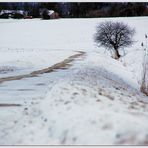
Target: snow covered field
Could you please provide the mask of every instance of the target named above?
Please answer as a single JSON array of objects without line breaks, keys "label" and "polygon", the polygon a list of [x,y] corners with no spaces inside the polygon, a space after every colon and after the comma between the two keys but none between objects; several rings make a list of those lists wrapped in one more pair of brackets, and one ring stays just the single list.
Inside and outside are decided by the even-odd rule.
[{"label": "snow covered field", "polygon": [[[0,145],[30,144],[82,144],[86,145],[105,144],[148,144],[148,97],[141,93],[139,89],[141,77],[143,51],[141,47],[141,42],[145,42],[144,35],[148,33],[147,25],[148,21],[148,17],[135,17],[131,18],[119,18],[77,19],[40,20],[39,19],[25,20],[0,20],[0,31],[2,35],[0,39],[0,82],[4,77],[7,81],[0,83]],[[105,20],[122,21],[136,29],[135,44],[131,47],[126,49],[128,54],[119,61],[112,59],[107,51],[100,47],[99,48],[94,44],[93,37],[97,24]],[[79,50],[86,53],[81,56],[76,58],[71,62],[71,66],[64,69],[58,69],[53,72],[40,74],[34,77],[30,77],[8,81],[6,77],[28,74],[37,70],[41,70],[49,67],[66,59],[70,56],[77,54]]]}]

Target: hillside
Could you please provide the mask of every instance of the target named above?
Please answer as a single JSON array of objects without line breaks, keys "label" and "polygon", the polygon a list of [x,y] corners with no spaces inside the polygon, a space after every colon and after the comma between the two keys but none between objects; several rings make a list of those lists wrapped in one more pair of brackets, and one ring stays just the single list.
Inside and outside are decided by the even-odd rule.
[{"label": "hillside", "polygon": [[[0,145],[33,144],[50,144],[73,144],[79,145],[112,144],[148,144],[147,137],[148,139],[148,117],[148,97],[140,92],[140,84],[141,76],[143,51],[140,45],[144,40],[144,36],[148,31],[146,27],[148,23],[147,17],[136,17],[132,18],[110,18],[114,21],[119,20],[124,22],[131,26],[135,27],[136,31],[135,42],[134,46],[127,48],[127,55],[118,61],[111,58],[109,52],[105,51],[102,47],[96,47],[93,40],[93,36],[96,24],[109,19],[65,19],[42,21],[37,19],[33,20],[0,20],[0,31],[4,34],[0,41],[0,69],[0,136]],[[35,71],[40,71],[34,76],[15,79],[18,75],[29,75]],[[52,71],[46,71],[44,69],[53,67]],[[8,79],[11,75],[14,79]],[[77,56],[75,56],[79,53],[84,53]],[[41,73],[43,69],[45,72]]]}]

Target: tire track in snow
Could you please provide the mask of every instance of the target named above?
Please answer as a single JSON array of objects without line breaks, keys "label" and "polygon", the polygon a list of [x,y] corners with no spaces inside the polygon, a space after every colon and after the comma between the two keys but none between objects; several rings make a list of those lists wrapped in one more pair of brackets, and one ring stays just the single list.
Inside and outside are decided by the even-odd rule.
[{"label": "tire track in snow", "polygon": [[12,104],[0,103],[0,107],[18,107],[22,105],[19,104]]},{"label": "tire track in snow", "polygon": [[28,74],[20,75],[16,76],[12,76],[1,78],[0,79],[0,83],[2,83],[8,81],[19,80],[25,78],[36,77],[41,74],[53,72],[58,69],[66,69],[72,65],[70,63],[76,59],[77,58],[85,54],[85,52],[79,51],[78,52],[78,53],[69,57],[66,59],[58,63],[57,63],[50,67],[39,70],[34,71]]}]

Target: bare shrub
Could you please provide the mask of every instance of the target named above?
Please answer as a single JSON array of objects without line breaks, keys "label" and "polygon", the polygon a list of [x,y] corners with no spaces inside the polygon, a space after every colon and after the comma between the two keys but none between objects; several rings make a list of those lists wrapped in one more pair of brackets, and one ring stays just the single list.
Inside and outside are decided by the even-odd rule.
[{"label": "bare shrub", "polygon": [[132,38],[135,33],[135,29],[130,27],[122,22],[115,22],[107,21],[102,23],[97,26],[97,31],[94,38],[96,43],[100,46],[102,46],[109,50],[113,50],[115,59],[119,59],[121,55],[119,53],[119,49],[125,47],[131,46],[133,43],[134,42]]},{"label": "bare shrub", "polygon": [[[148,48],[147,47],[143,45],[143,42],[142,45],[144,48],[144,52],[143,63],[143,67],[142,80],[141,87],[141,91],[147,95],[148,97]],[[147,43],[147,35],[145,35],[146,41]]]}]

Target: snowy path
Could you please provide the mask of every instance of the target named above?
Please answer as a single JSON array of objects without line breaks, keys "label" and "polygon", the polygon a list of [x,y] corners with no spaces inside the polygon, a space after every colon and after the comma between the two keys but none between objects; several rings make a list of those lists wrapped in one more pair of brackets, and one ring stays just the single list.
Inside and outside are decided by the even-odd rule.
[{"label": "snowy path", "polygon": [[[48,92],[48,85],[53,82],[56,78],[56,75],[59,75],[56,72],[66,69],[71,66],[71,63],[75,60],[81,56],[82,56],[86,53],[85,52],[81,52],[79,51],[78,53],[73,55],[54,65],[40,70],[34,71],[28,74],[12,76],[8,77],[0,78],[0,102],[1,106],[10,106],[11,103],[11,106],[23,105],[24,104],[24,100],[28,100],[27,101],[38,98],[43,98],[46,93],[47,90]],[[51,72],[55,72],[53,74],[49,73]],[[16,103],[18,104],[14,104],[14,102]]]},{"label": "snowy path", "polygon": [[[80,56],[81,56],[85,53],[84,52],[80,52],[80,53],[74,55],[51,67],[50,68],[52,69],[47,68],[46,70],[53,70],[53,73],[46,73],[45,69],[41,70],[42,71],[37,71],[38,76],[19,79],[9,81],[9,80],[4,82],[0,84],[0,105],[1,108],[0,113],[1,116],[0,121],[0,138],[1,136],[0,144],[4,142],[4,143],[9,144],[8,139],[8,141],[2,140],[5,133],[8,133],[12,131],[9,129],[9,123],[11,124],[14,125],[11,127],[15,128],[15,123],[20,122],[20,118],[26,118],[26,113],[25,113],[27,109],[33,110],[34,108],[32,107],[36,104],[39,104],[49,90],[49,86],[51,85],[52,86],[54,82],[64,75],[64,69],[68,68],[69,67],[71,62]],[[10,120],[8,124],[6,120]],[[35,112],[33,111],[36,114]]]},{"label": "snowy path", "polygon": [[[73,61],[73,66],[68,69],[58,70],[49,74],[44,74],[38,77],[27,78],[19,80],[7,82],[1,84],[1,91],[3,91],[3,101],[7,99],[9,103],[14,102],[22,104],[24,106],[16,107],[2,108],[0,111],[1,116],[0,121],[0,144],[75,144],[147,144],[148,130],[147,120],[148,110],[148,102],[145,97],[140,92],[138,95],[134,88],[125,82],[124,79],[119,78],[117,74],[110,73],[106,68],[112,68],[110,67],[101,67],[104,61],[99,55],[89,53],[85,56],[79,58],[75,61]],[[12,96],[16,96],[13,101]],[[102,63],[98,62],[99,58]],[[16,87],[13,87],[15,82]],[[116,65],[117,67],[118,65],[115,61]],[[112,63],[111,66],[115,66]],[[107,62],[105,58],[103,59]]]},{"label": "snowy path", "polygon": [[47,68],[42,69],[34,71],[28,74],[17,75],[15,76],[4,77],[0,78],[0,83],[2,83],[8,81],[18,80],[26,78],[35,77],[36,77],[41,74],[52,72],[58,69],[64,69],[68,67],[69,66],[71,65],[69,63],[71,62],[80,56],[84,55],[85,53],[86,52],[78,51],[80,52],[76,54],[67,58],[68,59],[65,59],[62,61],[51,66]]}]

